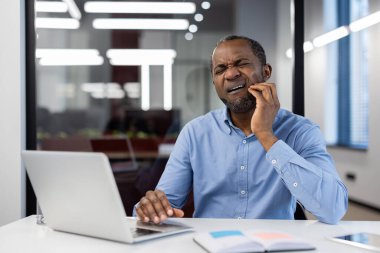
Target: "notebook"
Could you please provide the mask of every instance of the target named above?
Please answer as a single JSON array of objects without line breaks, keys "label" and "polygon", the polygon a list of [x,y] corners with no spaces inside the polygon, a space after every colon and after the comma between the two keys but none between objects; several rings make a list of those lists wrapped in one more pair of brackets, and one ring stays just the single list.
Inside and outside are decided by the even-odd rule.
[{"label": "notebook", "polygon": [[270,252],[285,251],[314,250],[315,248],[312,244],[302,239],[298,238],[286,233],[273,231],[265,231],[247,230],[243,231],[239,230],[217,230],[219,231],[205,232],[195,234],[193,240],[210,253],[230,253],[253,252]]},{"label": "notebook", "polygon": [[108,159],[103,153],[46,151],[22,151],[22,157],[33,188],[44,216],[45,223],[54,230],[84,235],[127,243],[132,243],[194,230],[178,222],[174,219],[170,219],[162,224],[158,225],[140,222],[132,218],[127,218]]}]

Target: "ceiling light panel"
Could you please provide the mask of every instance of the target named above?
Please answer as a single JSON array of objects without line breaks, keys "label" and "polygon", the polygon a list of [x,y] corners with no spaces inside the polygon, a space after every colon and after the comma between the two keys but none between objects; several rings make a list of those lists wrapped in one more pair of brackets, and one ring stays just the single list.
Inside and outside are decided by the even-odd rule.
[{"label": "ceiling light panel", "polygon": [[55,29],[77,29],[80,27],[80,23],[77,19],[69,18],[36,18],[35,21],[35,26],[36,28]]},{"label": "ceiling light panel", "polygon": [[143,65],[159,65],[172,64],[174,59],[176,56],[176,51],[171,49],[109,49],[106,54],[109,59],[110,57],[110,63],[113,65],[130,65],[134,66]]},{"label": "ceiling light panel", "polygon": [[102,65],[104,61],[103,57],[99,55],[99,51],[95,49],[36,49],[36,58],[40,59],[39,61],[40,65],[47,66],[69,66],[86,65],[90,66],[91,65]]},{"label": "ceiling light panel", "polygon": [[320,47],[330,43],[338,40],[348,35],[349,35],[349,31],[346,26],[343,26],[338,28],[324,34],[313,39],[313,43],[315,47]]},{"label": "ceiling light panel", "polygon": [[85,3],[84,10],[89,13],[137,13],[160,14],[192,14],[196,12],[196,7],[195,3],[191,2],[125,2],[103,1],[90,1]]},{"label": "ceiling light panel", "polygon": [[68,11],[69,13],[72,17],[73,18],[78,20],[81,19],[81,13],[79,9],[74,0],[61,0],[66,3],[68,7]]},{"label": "ceiling light panel", "polygon": [[68,11],[68,7],[66,3],[62,2],[50,1],[36,1],[35,4],[35,11],[38,12],[43,12],[60,13],[64,13]]},{"label": "ceiling light panel", "polygon": [[379,11],[372,14],[357,20],[351,23],[350,23],[349,27],[352,32],[356,32],[369,27],[376,24],[380,22],[380,11]]},{"label": "ceiling light panel", "polygon": [[102,19],[100,18],[93,21],[93,27],[96,29],[114,29],[137,30],[187,30],[189,26],[189,21],[185,19],[132,19],[134,18],[126,19]]}]

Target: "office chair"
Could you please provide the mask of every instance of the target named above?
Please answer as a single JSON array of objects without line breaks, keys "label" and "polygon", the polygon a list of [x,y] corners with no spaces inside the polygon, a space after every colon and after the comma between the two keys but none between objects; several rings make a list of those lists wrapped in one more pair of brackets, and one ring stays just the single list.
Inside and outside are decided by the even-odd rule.
[{"label": "office chair", "polygon": [[303,206],[297,202],[296,205],[296,209],[294,215],[294,219],[297,220],[307,220],[307,219]]}]

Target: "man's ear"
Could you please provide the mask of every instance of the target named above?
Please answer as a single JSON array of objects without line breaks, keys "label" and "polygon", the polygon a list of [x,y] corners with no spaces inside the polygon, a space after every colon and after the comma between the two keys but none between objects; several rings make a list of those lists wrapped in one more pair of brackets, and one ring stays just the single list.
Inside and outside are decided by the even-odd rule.
[{"label": "man's ear", "polygon": [[272,68],[270,64],[265,64],[263,67],[263,77],[266,82],[271,76],[272,70]]}]

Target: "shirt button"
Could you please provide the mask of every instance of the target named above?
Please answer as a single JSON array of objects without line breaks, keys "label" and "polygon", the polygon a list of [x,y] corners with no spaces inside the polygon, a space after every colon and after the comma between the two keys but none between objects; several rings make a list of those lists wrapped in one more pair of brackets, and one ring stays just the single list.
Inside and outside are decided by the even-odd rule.
[{"label": "shirt button", "polygon": [[245,140],[243,140],[243,144],[246,144],[247,141]]},{"label": "shirt button", "polygon": [[246,191],[242,190],[241,193],[243,195],[247,194],[246,193]]},{"label": "shirt button", "polygon": [[272,160],[271,162],[273,165],[277,163],[277,161],[276,160]]},{"label": "shirt button", "polygon": [[297,187],[298,185],[297,181],[296,183],[295,181],[293,184],[293,187]]},{"label": "shirt button", "polygon": [[246,167],[242,165],[240,168],[242,170],[246,169],[244,168]]}]

